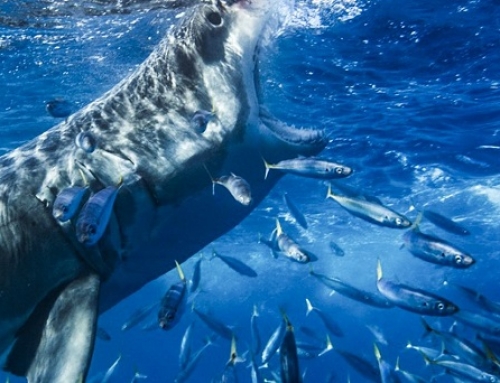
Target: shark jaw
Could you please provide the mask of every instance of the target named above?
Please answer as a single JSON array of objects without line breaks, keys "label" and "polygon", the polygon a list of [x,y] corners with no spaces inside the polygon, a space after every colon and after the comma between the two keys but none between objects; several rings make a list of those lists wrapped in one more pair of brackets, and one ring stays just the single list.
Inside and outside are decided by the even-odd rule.
[{"label": "shark jaw", "polygon": [[[19,148],[0,158],[0,255],[4,264],[12,266],[0,271],[0,323],[10,324],[0,328],[1,353],[14,342],[6,368],[19,375],[37,376],[36,381],[79,381],[84,379],[91,356],[97,316],[151,281],[191,256],[238,224],[265,197],[279,177],[277,173],[265,180],[261,155],[272,154],[271,160],[318,153],[327,141],[321,132],[297,129],[277,121],[260,105],[255,77],[257,59],[255,54],[269,8],[264,0],[203,3],[186,11],[186,17],[131,76],[60,124]],[[54,200],[61,191],[73,185],[86,186],[94,193],[106,187],[121,184],[105,234],[94,246],[86,246],[79,242],[72,222],[57,223],[51,213]],[[212,182],[204,167],[217,177],[233,172],[246,180],[252,188],[253,204],[242,206],[223,193],[212,194]],[[215,115],[202,130],[193,129],[192,120],[199,110]],[[75,141],[82,132],[96,143],[92,150],[78,146]],[[72,361],[70,370],[63,364],[50,365],[55,354],[62,361]],[[83,290],[87,299],[84,305],[73,305]],[[76,335],[75,348],[68,347]]]}]

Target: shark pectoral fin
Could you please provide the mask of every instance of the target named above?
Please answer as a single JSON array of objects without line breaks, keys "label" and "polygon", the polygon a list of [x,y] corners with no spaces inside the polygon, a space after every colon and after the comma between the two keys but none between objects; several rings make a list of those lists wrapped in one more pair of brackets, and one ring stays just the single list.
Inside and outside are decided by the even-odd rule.
[{"label": "shark pectoral fin", "polygon": [[291,157],[300,155],[305,156],[310,156],[318,153],[327,145],[327,138],[323,130],[311,129],[301,129],[287,124],[279,120],[270,114],[265,108],[261,108],[260,113],[260,134],[262,146],[262,154],[266,156],[267,160],[270,155],[272,160],[276,160],[275,151],[277,150],[280,154],[280,156]]},{"label": "shark pectoral fin", "polygon": [[98,311],[98,302],[100,286],[100,277],[94,273],[88,273],[69,283],[51,294],[37,307],[26,324],[20,331],[16,342],[11,350],[5,366],[6,370],[18,375],[26,376],[29,383],[41,383],[48,382],[55,383],[80,382],[85,380],[92,355],[94,344]]}]

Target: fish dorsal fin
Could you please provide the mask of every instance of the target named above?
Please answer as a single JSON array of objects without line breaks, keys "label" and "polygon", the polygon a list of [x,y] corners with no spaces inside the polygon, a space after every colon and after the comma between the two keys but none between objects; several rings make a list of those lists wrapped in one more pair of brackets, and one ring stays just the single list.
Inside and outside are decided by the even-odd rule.
[{"label": "fish dorsal fin", "polygon": [[52,292],[35,310],[25,326],[21,330],[17,340],[8,357],[5,368],[9,371],[26,377],[30,383],[45,382],[61,383],[70,382],[77,382],[87,375],[88,369],[93,351],[98,311],[98,301],[100,286],[100,279],[96,273],[86,273],[68,284]]},{"label": "fish dorsal fin", "polygon": [[185,274],[184,273],[180,264],[175,259],[176,268],[179,276],[181,280],[181,281],[186,282]]}]

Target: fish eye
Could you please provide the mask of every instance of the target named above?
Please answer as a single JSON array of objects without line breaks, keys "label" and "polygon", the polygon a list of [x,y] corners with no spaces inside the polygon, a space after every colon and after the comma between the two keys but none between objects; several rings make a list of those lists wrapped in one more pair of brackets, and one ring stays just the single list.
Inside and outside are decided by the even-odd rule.
[{"label": "fish eye", "polygon": [[221,26],[223,21],[221,16],[220,13],[219,13],[215,11],[211,11],[206,14],[206,16],[207,20],[214,26]]},{"label": "fish eye", "polygon": [[438,302],[436,306],[436,307],[439,311],[443,311],[445,308],[445,306],[443,302]]},{"label": "fish eye", "polygon": [[463,260],[461,256],[457,254],[454,259],[456,264],[461,264]]},{"label": "fish eye", "polygon": [[402,223],[402,219],[398,217],[395,219],[395,223],[398,225],[401,225]]},{"label": "fish eye", "polygon": [[92,235],[96,234],[96,229],[95,225],[89,225],[88,228],[88,234]]},{"label": "fish eye", "polygon": [[335,170],[337,174],[341,174],[343,173],[343,169],[341,167],[337,167]]}]

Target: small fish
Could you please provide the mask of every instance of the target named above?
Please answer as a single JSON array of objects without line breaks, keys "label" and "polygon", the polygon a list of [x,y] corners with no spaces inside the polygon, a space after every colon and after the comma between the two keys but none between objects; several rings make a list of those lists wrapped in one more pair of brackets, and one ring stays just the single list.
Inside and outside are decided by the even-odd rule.
[{"label": "small fish", "polygon": [[256,355],[260,353],[261,345],[261,338],[260,333],[258,328],[257,319],[259,316],[256,305],[254,305],[252,315],[250,320],[251,326],[251,351],[253,355]]},{"label": "small fish", "polygon": [[408,342],[406,346],[406,349],[411,349],[416,351],[423,356],[425,360],[434,360],[438,358],[442,355],[443,355],[444,351],[443,347],[440,349],[436,349],[422,346],[418,346],[414,345],[410,342]]},{"label": "small fish", "polygon": [[431,363],[445,368],[448,373],[453,376],[469,380],[473,382],[479,382],[500,383],[500,377],[489,373],[471,365],[457,361],[451,360],[443,360],[437,359],[429,362]]},{"label": "small fish", "polygon": [[134,327],[146,319],[152,311],[154,311],[157,306],[157,302],[140,308],[134,311],[123,325],[122,324],[121,330],[124,331],[128,330]]},{"label": "small fish", "polygon": [[79,213],[76,224],[76,234],[78,241],[86,246],[91,246],[96,244],[102,236],[109,222],[113,210],[113,206],[119,191],[119,186],[109,186],[92,195],[87,201]]},{"label": "small fish", "polygon": [[121,356],[120,354],[113,364],[109,367],[100,383],[105,383],[109,382],[111,377],[114,373],[118,365],[121,360]]},{"label": "small fish", "polygon": [[137,371],[134,374],[130,383],[136,383],[140,380],[143,380],[149,378],[146,375],[142,374]]},{"label": "small fish", "polygon": [[232,339],[233,333],[232,329],[227,326],[220,321],[209,315],[200,311],[193,306],[193,310],[204,323],[213,331],[224,338],[229,340]]},{"label": "small fish", "polygon": [[111,337],[107,331],[101,327],[98,327],[96,331],[96,336],[100,339],[106,341],[110,341],[111,339]]},{"label": "small fish", "polygon": [[213,250],[212,256],[221,259],[224,263],[237,272],[242,275],[250,277],[257,277],[257,273],[250,267],[241,261],[235,258],[228,256],[224,256],[214,251]]},{"label": "small fish", "polygon": [[404,216],[374,200],[370,200],[363,197],[358,197],[358,198],[333,194],[331,189],[331,185],[329,185],[326,198],[330,198],[337,202],[342,207],[353,215],[375,224],[386,227],[402,229],[411,226],[411,222]]},{"label": "small fish", "polygon": [[305,229],[307,229],[308,225],[305,217],[296,206],[287,193],[284,193],[283,196],[285,203],[287,206],[291,214],[298,224]]},{"label": "small fish", "polygon": [[264,179],[265,177],[266,180],[270,169],[276,169],[284,172],[306,177],[320,179],[335,179],[344,178],[352,174],[352,169],[346,166],[326,160],[310,157],[312,158],[298,158],[280,161],[276,164],[269,164],[264,160],[266,170]]},{"label": "small fish", "polygon": [[61,222],[65,222],[71,219],[75,215],[81,204],[84,197],[88,191],[87,187],[73,186],[64,189],[60,191],[56,198],[54,202],[52,213],[54,217]]},{"label": "small fish", "polygon": [[70,102],[61,98],[56,98],[56,99],[46,102],[46,109],[49,114],[53,117],[58,118],[65,118],[72,114],[74,108]]},{"label": "small fish", "polygon": [[359,352],[355,354],[341,349],[335,349],[343,359],[360,374],[366,378],[370,381],[375,382],[381,382],[379,370],[376,366],[359,355]]},{"label": "small fish", "polygon": [[395,383],[399,382],[399,380],[395,375],[392,366],[384,360],[383,360],[379,349],[375,342],[374,344],[374,353],[378,363],[381,380],[382,383]]},{"label": "small fish", "polygon": [[345,254],[344,250],[334,242],[330,240],[329,245],[329,246],[334,255],[338,256],[339,257],[343,257]]},{"label": "small fish", "polygon": [[267,366],[269,361],[279,348],[285,333],[286,329],[286,323],[282,320],[279,325],[272,334],[262,352],[261,357],[262,365]]},{"label": "small fish", "polygon": [[339,325],[330,318],[322,311],[318,308],[314,307],[308,298],[305,298],[307,307],[306,316],[309,315],[310,312],[314,311],[319,317],[324,324],[327,329],[334,335],[338,337],[342,337],[345,335]]},{"label": "small fish", "polygon": [[349,298],[377,308],[390,308],[395,306],[383,296],[379,294],[376,294],[359,289],[344,282],[337,278],[334,278],[314,272],[311,268],[310,273],[313,276],[326,286],[331,289]]},{"label": "small fish", "polygon": [[212,339],[208,338],[203,346],[193,354],[189,361],[184,368],[180,369],[175,379],[174,378],[174,383],[182,383],[186,381],[191,375],[193,371],[200,359],[202,355],[208,347],[212,344]]},{"label": "small fish", "polygon": [[453,245],[439,238],[421,232],[416,225],[413,229],[407,231],[403,236],[405,246],[411,254],[419,258],[426,261],[437,264],[461,269],[469,267],[475,263],[474,258],[465,252],[459,249]]},{"label": "small fish", "polygon": [[388,281],[383,278],[380,260],[378,260],[377,269],[377,287],[380,293],[395,305],[409,311],[424,315],[439,316],[445,316],[452,315],[458,312],[459,308],[454,304],[446,299],[432,293],[420,289],[409,287],[409,286]]},{"label": "small fish", "polygon": [[228,361],[225,366],[224,370],[220,379],[220,383],[235,383],[238,381],[235,367],[236,363],[242,362],[245,360],[238,356],[236,346],[236,339],[233,333],[231,344],[230,356]]},{"label": "small fish", "polygon": [[276,219],[276,241],[280,252],[288,258],[297,262],[301,263],[305,263],[310,262],[317,259],[309,252],[301,248],[293,239],[283,232],[281,225],[278,219]]},{"label": "small fish", "polygon": [[173,284],[167,291],[161,300],[158,315],[158,323],[161,328],[165,330],[168,330],[175,326],[178,322],[186,302],[186,298],[187,282],[182,269],[179,263],[175,260],[176,267],[181,281]]},{"label": "small fish", "polygon": [[96,146],[96,141],[95,137],[89,132],[87,131],[83,131],[79,133],[78,133],[76,137],[75,138],[75,145],[79,148],[88,153],[92,153],[95,150]]},{"label": "small fish", "polygon": [[235,200],[244,206],[248,206],[252,201],[251,190],[250,186],[247,181],[233,173],[227,176],[222,176],[218,178],[213,178],[211,174],[205,166],[205,168],[212,181],[213,185],[213,193],[215,193],[215,185],[218,184],[226,188],[230,193]]},{"label": "small fish", "polygon": [[191,354],[191,338],[195,322],[193,321],[186,329],[182,338],[180,346],[179,357],[179,366],[181,370],[185,368],[189,361]]},{"label": "small fish", "polygon": [[500,315],[500,302],[492,301],[482,294],[468,287],[456,285],[464,294],[468,299],[477,305],[482,309],[494,314]]},{"label": "small fish", "polygon": [[474,312],[464,310],[460,310],[457,314],[455,314],[454,318],[463,323],[484,333],[496,336],[500,336],[500,320]]},{"label": "small fish", "polygon": [[452,220],[440,214],[430,210],[423,210],[423,216],[434,224],[442,229],[454,234],[465,236],[471,233],[465,228],[458,224]]},{"label": "small fish", "polygon": [[202,254],[196,262],[193,269],[193,275],[191,281],[190,292],[192,292],[196,291],[199,285],[201,278],[201,263],[203,259],[203,255]]},{"label": "small fish", "polygon": [[296,343],[292,324],[285,313],[283,313],[283,317],[286,327],[285,333],[280,346],[280,363],[281,379],[282,383],[299,383],[302,381],[299,368]]},{"label": "small fish", "polygon": [[201,134],[201,133],[205,132],[206,129],[209,122],[215,118],[215,113],[204,110],[197,110],[191,119],[191,126],[196,132]]},{"label": "small fish", "polygon": [[462,338],[455,334],[450,332],[445,332],[439,331],[433,328],[422,318],[421,320],[424,326],[426,334],[432,334],[439,338],[443,344],[444,352],[456,356],[463,362],[472,364],[478,367],[490,368],[493,367],[492,363],[487,358],[486,354],[478,347],[467,339]]},{"label": "small fish", "polygon": [[414,374],[413,374],[401,369],[399,365],[399,356],[396,361],[396,364],[394,368],[395,373],[399,375],[404,377],[405,381],[412,383],[428,383],[428,380]]}]

